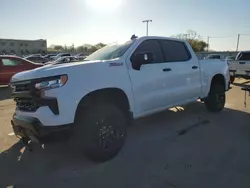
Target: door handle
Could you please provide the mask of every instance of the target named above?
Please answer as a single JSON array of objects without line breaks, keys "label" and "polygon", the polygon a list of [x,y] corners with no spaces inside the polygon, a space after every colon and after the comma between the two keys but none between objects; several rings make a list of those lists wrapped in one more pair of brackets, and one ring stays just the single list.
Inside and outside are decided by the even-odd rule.
[{"label": "door handle", "polygon": [[239,64],[245,64],[245,62],[239,62]]},{"label": "door handle", "polygon": [[168,72],[171,71],[171,68],[164,68],[163,70],[164,72]]},{"label": "door handle", "polygon": [[198,66],[192,66],[192,69],[198,69]]}]

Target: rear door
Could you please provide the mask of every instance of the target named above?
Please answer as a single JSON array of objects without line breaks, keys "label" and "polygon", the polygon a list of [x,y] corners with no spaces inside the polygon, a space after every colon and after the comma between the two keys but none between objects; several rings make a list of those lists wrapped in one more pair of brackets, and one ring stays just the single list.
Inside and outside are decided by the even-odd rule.
[{"label": "rear door", "polygon": [[161,64],[161,67],[164,72],[165,79],[164,80],[165,89],[171,97],[164,100],[170,100],[172,101],[167,101],[164,103],[178,104],[182,104],[189,101],[193,100],[197,100],[200,95],[201,89],[201,82],[199,64],[197,57],[192,57],[192,56],[188,48],[184,42],[172,40],[161,39],[159,40],[164,54],[165,62]]},{"label": "rear door", "polygon": [[21,60],[14,58],[5,57],[1,58],[1,63],[2,65],[0,71],[0,83],[3,84],[9,84],[11,77],[15,74],[24,70],[25,70],[23,66],[21,64]]}]

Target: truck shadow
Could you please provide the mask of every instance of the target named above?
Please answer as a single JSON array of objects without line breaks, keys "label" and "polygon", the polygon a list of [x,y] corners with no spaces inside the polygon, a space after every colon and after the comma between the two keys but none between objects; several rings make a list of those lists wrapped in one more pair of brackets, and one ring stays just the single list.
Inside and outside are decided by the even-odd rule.
[{"label": "truck shadow", "polygon": [[3,100],[12,98],[11,97],[11,89],[7,86],[0,86],[0,101]]},{"label": "truck shadow", "polygon": [[249,84],[250,82],[248,79],[247,81],[245,81],[241,83],[234,83],[231,85],[240,86],[238,87],[243,87]]},{"label": "truck shadow", "polygon": [[[80,151],[76,151],[66,144],[53,144],[49,146],[45,146],[44,150],[41,146],[34,145],[34,152],[29,152],[24,149],[22,143],[18,142],[8,149],[0,154],[0,187],[10,186],[13,185],[19,187],[42,187],[56,185],[61,185],[58,187],[63,187],[83,185],[91,187],[85,184],[92,182],[98,182],[98,178],[103,179],[104,177],[97,176],[100,172],[105,171],[106,176],[114,175],[118,180],[123,178],[124,173],[118,174],[122,169],[130,169],[132,171],[127,173],[125,179],[137,175],[133,173],[133,169],[136,168],[139,159],[143,154],[139,150],[149,150],[154,148],[155,155],[162,152],[162,148],[167,146],[154,145],[152,140],[162,139],[160,143],[164,140],[165,144],[172,140],[178,139],[182,130],[186,130],[191,131],[200,125],[218,124],[226,129],[236,129],[242,124],[250,122],[250,117],[248,113],[226,108],[225,110],[218,114],[214,114],[208,113],[202,103],[198,102],[183,107],[178,110],[169,110],[144,118],[137,120],[134,125],[128,128],[129,135],[125,146],[121,153],[114,159],[105,163],[99,164],[93,163],[85,159]],[[91,175],[91,179],[87,178],[87,174]],[[126,168],[124,165],[129,165]],[[95,187],[100,187],[100,185]]]}]

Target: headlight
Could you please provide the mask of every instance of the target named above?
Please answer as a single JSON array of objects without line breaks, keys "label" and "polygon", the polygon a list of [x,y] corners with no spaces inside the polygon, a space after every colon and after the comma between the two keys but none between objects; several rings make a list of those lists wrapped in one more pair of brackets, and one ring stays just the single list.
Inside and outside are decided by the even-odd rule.
[{"label": "headlight", "polygon": [[61,75],[63,76],[59,76],[56,78],[51,78],[51,80],[48,80],[40,82],[35,84],[35,88],[41,90],[47,90],[55,88],[61,87],[66,83],[68,79],[67,75]]}]

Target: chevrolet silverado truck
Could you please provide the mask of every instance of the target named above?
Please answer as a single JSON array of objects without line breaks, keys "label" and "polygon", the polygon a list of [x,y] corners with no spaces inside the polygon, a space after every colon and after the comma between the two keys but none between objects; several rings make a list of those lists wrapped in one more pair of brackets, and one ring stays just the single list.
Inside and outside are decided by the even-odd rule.
[{"label": "chevrolet silverado truck", "polygon": [[245,79],[250,79],[250,51],[241,51],[243,52],[239,52],[235,59],[236,60],[232,60],[228,61],[230,74],[230,79],[231,83],[233,83],[236,77],[241,77]]},{"label": "chevrolet silverado truck", "polygon": [[161,37],[146,36],[148,37],[133,37],[128,41],[122,44],[115,43],[102,48],[90,55],[83,61],[64,64],[47,65],[33,70],[19,73],[13,76],[11,82],[16,108],[12,121],[12,125],[16,135],[26,142],[29,140],[37,142],[46,143],[49,137],[69,133],[70,138],[68,143],[75,144],[90,160],[102,162],[106,161],[117,155],[124,145],[126,137],[126,127],[135,119],[159,112],[178,105],[182,105],[202,99],[208,111],[219,112],[224,108],[226,98],[225,93],[229,88],[229,72],[227,62],[215,60],[198,60],[189,43],[183,40]]}]

